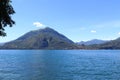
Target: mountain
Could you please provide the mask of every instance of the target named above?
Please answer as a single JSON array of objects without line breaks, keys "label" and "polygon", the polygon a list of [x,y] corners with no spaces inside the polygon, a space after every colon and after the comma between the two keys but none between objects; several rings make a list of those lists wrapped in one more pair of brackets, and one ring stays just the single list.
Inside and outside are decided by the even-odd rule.
[{"label": "mountain", "polygon": [[82,44],[86,45],[90,45],[97,44],[102,44],[106,42],[108,42],[108,41],[96,39],[92,39],[94,40],[87,41],[83,41],[76,43],[79,45],[84,45]]},{"label": "mountain", "polygon": [[4,44],[5,43],[0,43],[0,46],[3,46]]},{"label": "mountain", "polygon": [[31,31],[22,36],[15,40],[4,44],[1,48],[2,49],[71,49],[76,48],[76,46],[73,41],[69,40],[68,38],[54,30],[48,27],[46,28],[33,31]]},{"label": "mountain", "polygon": [[83,46],[81,44],[80,48],[81,47],[84,49],[120,49],[120,38],[116,38],[118,39],[108,41],[104,43],[100,44],[87,45]]},{"label": "mountain", "polygon": [[105,43],[98,46],[99,49],[120,49],[120,38],[116,38],[118,39],[112,40],[110,41]]}]

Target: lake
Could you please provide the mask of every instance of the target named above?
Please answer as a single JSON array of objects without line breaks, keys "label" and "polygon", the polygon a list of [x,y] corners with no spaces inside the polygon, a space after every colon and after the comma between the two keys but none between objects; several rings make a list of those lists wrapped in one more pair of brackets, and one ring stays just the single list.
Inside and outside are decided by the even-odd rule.
[{"label": "lake", "polygon": [[0,80],[120,80],[120,51],[118,50],[0,50]]}]

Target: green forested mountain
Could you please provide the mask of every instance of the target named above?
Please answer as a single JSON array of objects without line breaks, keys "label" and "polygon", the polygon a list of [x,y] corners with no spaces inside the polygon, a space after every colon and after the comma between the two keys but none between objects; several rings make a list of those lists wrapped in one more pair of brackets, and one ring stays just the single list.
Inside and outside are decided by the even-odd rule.
[{"label": "green forested mountain", "polygon": [[34,30],[36,31],[31,31],[27,33],[19,38],[15,40],[4,44],[5,45],[0,48],[2,49],[71,49],[76,48],[76,46],[73,41],[69,40],[68,38],[54,30],[48,27],[44,29]]},{"label": "green forested mountain", "polygon": [[87,49],[120,49],[120,38],[116,38],[118,39],[112,40],[102,44],[98,44],[86,46],[81,46],[82,48]]},{"label": "green forested mountain", "polygon": [[112,40],[106,43],[100,45],[99,49],[120,49],[120,38],[115,39],[117,40]]},{"label": "green forested mountain", "polygon": [[22,36],[15,40],[14,41],[8,42],[0,46],[0,49],[120,49],[120,38],[118,38],[114,40],[108,41],[104,43],[100,44],[85,45],[83,44],[80,45],[76,44],[72,41],[63,35],[52,29],[48,27],[46,28],[37,30],[31,31]]}]

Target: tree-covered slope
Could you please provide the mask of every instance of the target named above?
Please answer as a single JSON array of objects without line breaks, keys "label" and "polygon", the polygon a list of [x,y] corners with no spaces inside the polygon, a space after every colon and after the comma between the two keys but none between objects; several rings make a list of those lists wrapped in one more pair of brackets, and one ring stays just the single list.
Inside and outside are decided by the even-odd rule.
[{"label": "tree-covered slope", "polygon": [[76,48],[76,46],[73,41],[69,40],[68,38],[54,30],[48,27],[44,29],[34,30],[36,31],[31,31],[27,33],[19,38],[13,41],[7,43],[2,46],[2,48],[7,49],[71,49]]},{"label": "tree-covered slope", "polygon": [[87,49],[120,49],[120,38],[117,38],[117,39],[109,41],[105,43],[101,44],[97,44],[85,46],[81,46],[82,48]]},{"label": "tree-covered slope", "polygon": [[103,44],[102,43],[99,47],[99,49],[120,49],[120,38],[115,39],[117,40],[112,40]]}]

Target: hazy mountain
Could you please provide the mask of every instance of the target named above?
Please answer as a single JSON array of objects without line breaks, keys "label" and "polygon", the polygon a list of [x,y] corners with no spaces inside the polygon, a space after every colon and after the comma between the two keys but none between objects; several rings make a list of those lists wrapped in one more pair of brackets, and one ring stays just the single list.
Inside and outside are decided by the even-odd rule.
[{"label": "hazy mountain", "polygon": [[31,31],[22,36],[15,40],[4,44],[5,45],[1,47],[3,48],[8,49],[69,49],[76,48],[76,47],[73,41],[69,40],[68,38],[54,30],[48,27],[44,29],[34,30],[36,31]]},{"label": "hazy mountain", "polygon": [[82,44],[87,45],[100,44],[104,44],[102,43],[109,42],[105,40],[93,39],[94,40],[87,41],[83,41],[76,43],[79,45],[84,45]]},{"label": "hazy mountain", "polygon": [[117,38],[117,39],[106,42],[102,44],[96,44],[83,46],[79,46],[82,47],[84,49],[120,49],[120,38]]},{"label": "hazy mountain", "polygon": [[110,41],[100,45],[99,46],[98,48],[101,49],[120,49],[120,38],[116,38],[118,39],[112,40]]},{"label": "hazy mountain", "polygon": [[0,43],[0,46],[2,46],[6,43]]}]

